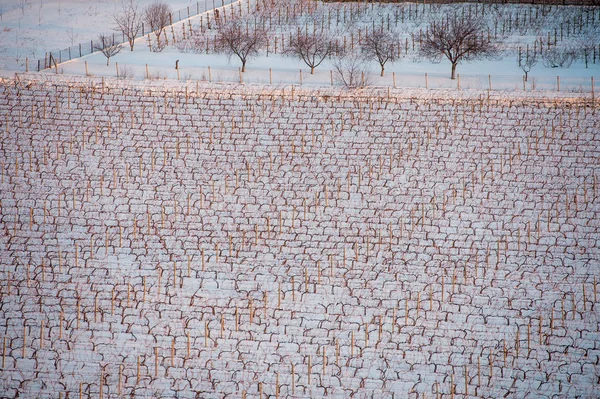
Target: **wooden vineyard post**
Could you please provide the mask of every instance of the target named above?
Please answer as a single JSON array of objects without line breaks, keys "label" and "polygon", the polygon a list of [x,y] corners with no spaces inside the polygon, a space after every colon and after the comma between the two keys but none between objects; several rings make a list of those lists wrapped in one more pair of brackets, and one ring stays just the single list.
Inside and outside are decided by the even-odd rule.
[{"label": "wooden vineyard post", "polygon": [[311,360],[311,355],[308,355],[308,362],[307,373],[307,377],[308,385],[312,384],[311,383],[311,371],[312,367]]},{"label": "wooden vineyard post", "polygon": [[190,358],[191,346],[190,338],[190,334],[189,330],[186,334],[187,338],[187,358]]},{"label": "wooden vineyard post", "polygon": [[464,365],[464,385],[465,383],[464,389],[465,387],[464,394],[467,398],[468,396],[468,384],[469,378],[467,366],[468,365]]},{"label": "wooden vineyard post", "polygon": [[291,380],[292,386],[292,395],[295,395],[295,368],[293,362],[291,365],[291,376],[292,382]]},{"label": "wooden vineyard post", "polygon": [[26,357],[27,338],[27,328],[25,325],[23,328],[23,343],[22,354],[22,358],[25,359]]},{"label": "wooden vineyard post", "polygon": [[171,351],[171,366],[174,367],[175,347],[175,339],[174,336],[172,340]]},{"label": "wooden vineyard post", "polygon": [[156,347],[154,348],[155,366],[155,377],[159,376],[158,375],[159,358],[158,357],[158,347]]},{"label": "wooden vineyard post", "polygon": [[119,365],[118,385],[117,389],[118,395],[121,395],[122,389],[122,379],[123,369],[123,365]]},{"label": "wooden vineyard post", "polygon": [[444,276],[442,276],[441,291],[441,302],[445,301],[444,300]]},{"label": "wooden vineyard post", "polygon": [[101,372],[99,384],[99,398],[102,399],[103,399],[103,386],[104,374],[105,373]]},{"label": "wooden vineyard post", "polygon": [[177,285],[177,266],[176,262],[173,262],[173,283],[174,289]]},{"label": "wooden vineyard post", "polygon": [[428,75],[429,74],[425,73],[425,88],[428,89]]},{"label": "wooden vineyard post", "polygon": [[80,301],[78,297],[77,302],[77,313],[76,324],[78,330],[80,327]]},{"label": "wooden vineyard post", "polygon": [[208,321],[205,321],[205,330],[204,334],[205,342],[205,347],[208,347],[209,332],[208,325]]},{"label": "wooden vineyard post", "polygon": [[477,361],[477,381],[478,387],[481,386],[481,358],[482,357],[478,356]]},{"label": "wooden vineyard post", "polygon": [[235,308],[235,316],[234,314],[235,320],[235,326],[236,332],[239,331],[239,310],[237,306]]}]

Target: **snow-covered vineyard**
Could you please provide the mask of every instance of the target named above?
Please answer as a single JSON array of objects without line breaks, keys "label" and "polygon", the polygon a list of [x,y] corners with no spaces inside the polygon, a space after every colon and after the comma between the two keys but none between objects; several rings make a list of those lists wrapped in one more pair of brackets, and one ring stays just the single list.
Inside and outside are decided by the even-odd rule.
[{"label": "snow-covered vineyard", "polygon": [[561,93],[555,98],[486,92],[376,90],[350,93],[337,90],[183,84],[171,87],[92,81],[49,82],[23,79],[1,85],[0,282],[1,396],[84,398],[152,397],[161,398],[389,397],[434,398],[469,397],[597,397],[600,374],[599,293],[600,271],[600,111],[588,96]]}]

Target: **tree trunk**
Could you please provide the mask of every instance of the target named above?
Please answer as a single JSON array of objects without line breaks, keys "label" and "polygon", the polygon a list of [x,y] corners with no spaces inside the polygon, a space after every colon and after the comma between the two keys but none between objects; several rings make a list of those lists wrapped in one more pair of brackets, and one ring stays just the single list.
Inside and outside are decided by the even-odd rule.
[{"label": "tree trunk", "polygon": [[456,77],[456,71],[457,63],[452,63],[451,75],[451,79],[454,80]]},{"label": "tree trunk", "polygon": [[129,40],[130,48],[131,51],[134,51],[134,41],[135,39],[133,38]]},{"label": "tree trunk", "polygon": [[107,57],[107,66],[109,66],[110,57]]},{"label": "tree trunk", "polygon": [[382,64],[381,69],[381,75],[379,76],[383,77],[384,75],[384,67]]},{"label": "tree trunk", "polygon": [[315,67],[313,66],[311,66],[311,73],[310,71],[311,75],[315,73],[314,72]]},{"label": "tree trunk", "polygon": [[525,71],[525,82],[529,81],[528,80],[528,73],[529,72]]},{"label": "tree trunk", "polygon": [[241,72],[244,73],[245,71],[246,64],[246,60],[242,60],[242,65]]}]

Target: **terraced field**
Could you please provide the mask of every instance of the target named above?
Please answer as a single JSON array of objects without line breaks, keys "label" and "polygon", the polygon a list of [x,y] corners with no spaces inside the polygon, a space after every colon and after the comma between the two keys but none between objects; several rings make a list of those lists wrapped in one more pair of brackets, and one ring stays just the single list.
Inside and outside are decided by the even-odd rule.
[{"label": "terraced field", "polygon": [[0,202],[0,338],[2,342],[0,397],[304,397],[448,397],[596,397],[600,375],[599,291],[600,269],[600,114],[597,102],[577,94],[522,94],[431,90],[378,90],[347,92],[331,89],[300,90],[292,87],[130,83],[74,78],[70,81],[32,78],[4,82],[0,89]]}]

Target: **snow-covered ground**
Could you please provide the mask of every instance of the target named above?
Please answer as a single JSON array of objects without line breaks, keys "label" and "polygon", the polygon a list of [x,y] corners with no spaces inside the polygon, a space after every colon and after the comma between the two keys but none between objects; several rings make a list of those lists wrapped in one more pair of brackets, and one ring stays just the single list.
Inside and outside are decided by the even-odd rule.
[{"label": "snow-covered ground", "polygon": [[[368,63],[365,68],[371,85],[386,86],[446,88],[491,88],[505,90],[562,90],[591,92],[591,77],[598,81],[600,68],[600,46],[590,54],[587,68],[581,56],[568,68],[548,68],[541,60],[532,68],[528,82],[524,86],[523,73],[517,62],[517,47],[534,49],[534,41],[557,40],[557,48],[580,48],[582,40],[599,45],[600,11],[596,8],[501,5],[487,6],[483,12],[497,34],[506,31],[505,52],[500,58],[459,64],[460,82],[449,80],[450,64],[445,59],[437,64],[417,57],[411,43],[400,61],[387,65],[385,77],[380,77],[377,62]],[[37,69],[36,59],[44,59],[45,54],[83,42],[86,49],[100,32],[112,32],[114,27],[112,16],[120,4],[118,0],[75,2],[55,1],[34,2],[10,0],[4,7],[0,31],[0,62],[5,66],[1,72],[5,77],[25,70],[25,58],[29,58],[29,70]],[[111,58],[110,65],[106,66],[106,58],[99,52],[60,64],[58,73],[101,76],[117,76],[118,66],[127,79],[168,79],[240,82],[239,60],[212,52],[182,52],[180,44],[170,45],[159,53],[150,51],[146,38],[139,38],[134,53],[126,50]],[[377,5],[363,3],[359,11],[355,8],[352,12],[356,19],[348,29],[341,29],[344,19],[350,20],[350,4],[319,4],[322,19],[341,38],[345,35],[349,43],[351,30],[357,36],[358,29],[371,26],[371,21],[380,22],[398,32],[400,45],[424,28],[431,14],[454,11],[460,6],[443,6],[439,8],[414,4]],[[264,49],[258,58],[251,59],[241,79],[246,83],[331,85],[334,59],[328,59],[316,69],[315,75],[310,75],[308,67],[296,59],[282,56],[279,51],[274,54],[274,38],[272,36],[268,55]],[[308,26],[298,6],[295,18],[285,22],[284,11],[271,17],[273,36],[296,31],[296,26]],[[170,2],[172,10],[212,8],[212,2],[182,0]],[[212,12],[184,21],[187,30],[198,32],[207,26],[208,18],[214,18]],[[233,11],[255,14],[255,3],[242,0],[233,5]],[[182,22],[172,27],[179,44],[182,41]],[[470,4],[471,11],[482,12],[483,6]],[[289,8],[300,2],[282,2]],[[204,36],[211,37],[215,30],[209,30]],[[68,58],[65,51],[61,57],[64,62]],[[179,72],[174,68],[178,59]],[[45,73],[56,73],[53,68]]]},{"label": "snow-covered ground", "polygon": [[[449,65],[407,58],[387,68],[385,77],[372,76],[374,88],[352,91],[330,86],[329,60],[312,76],[296,60],[271,53],[250,61],[241,85],[236,61],[214,54],[183,53],[171,46],[160,53],[149,52],[142,38],[133,53],[125,50],[109,62],[99,53],[58,65],[60,69],[25,74],[21,50],[37,54],[71,45],[65,32],[76,19],[82,42],[110,29],[114,1],[59,2],[36,2],[8,0],[1,3],[4,79],[0,80],[0,397],[204,398],[327,397],[445,397],[597,397],[600,375],[600,148],[598,103],[589,90],[598,62],[586,68],[579,60],[564,70],[536,65],[524,92],[515,57],[460,65],[461,82],[449,80]],[[574,14],[554,12],[547,25],[526,27],[511,43],[525,45]],[[121,73],[129,68],[134,75],[116,79],[118,62]],[[21,36],[40,37],[35,47]],[[173,2],[171,7],[188,7],[189,1]]]},{"label": "snow-covered ground", "polygon": [[[4,70],[4,74],[11,71],[24,71],[26,58],[30,60],[32,69],[34,69],[34,60],[44,58],[45,53],[64,49],[82,43],[86,44],[97,39],[98,34],[102,33],[107,34],[115,32],[116,25],[113,17],[121,8],[122,0],[3,0],[0,4],[0,69]],[[168,4],[175,13],[190,7],[191,10],[211,8],[214,0],[168,0]],[[154,0],[138,0],[141,7],[151,4]],[[222,0],[218,0],[219,6]]]},{"label": "snow-covered ground", "polygon": [[600,206],[598,108],[586,94],[504,92],[409,89],[346,91],[338,89],[143,81],[25,74],[0,86],[0,241],[0,338],[2,345],[0,388],[3,397],[145,397],[149,398],[300,397],[597,397],[600,352],[599,315]]}]

